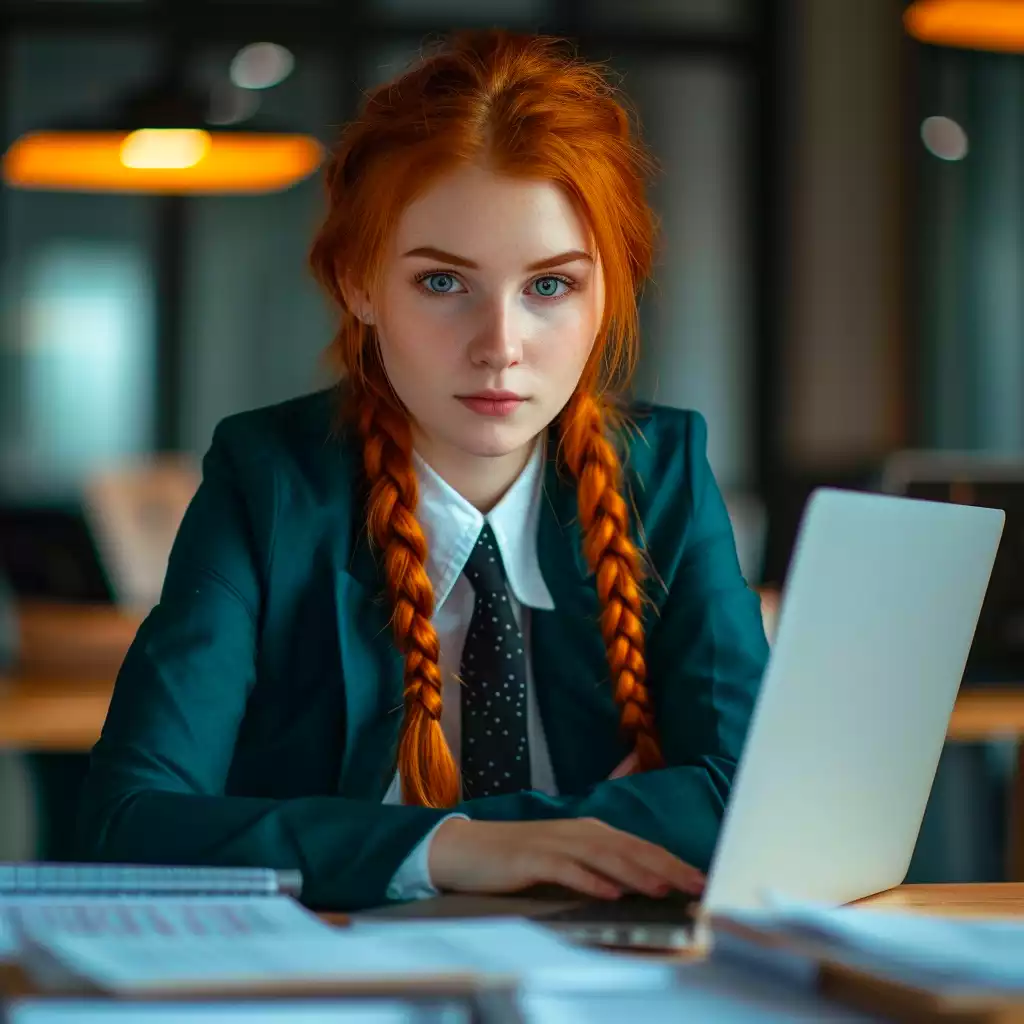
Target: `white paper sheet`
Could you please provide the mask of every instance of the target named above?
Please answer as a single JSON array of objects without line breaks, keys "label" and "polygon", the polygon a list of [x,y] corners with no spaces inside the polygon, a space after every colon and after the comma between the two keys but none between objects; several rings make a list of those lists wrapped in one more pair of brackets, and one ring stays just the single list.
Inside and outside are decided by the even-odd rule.
[{"label": "white paper sheet", "polygon": [[160,991],[217,989],[241,991],[280,984],[361,983],[397,983],[460,975],[460,965],[436,950],[420,950],[367,936],[358,939],[341,929],[335,935],[307,936],[256,935],[244,938],[167,939],[158,937],[97,939],[68,935],[39,940],[41,946],[75,976],[88,979],[106,991],[146,993]]},{"label": "white paper sheet", "polygon": [[812,993],[783,983],[758,973],[706,962],[696,962],[681,967],[677,985],[672,988],[647,992],[527,992],[521,1001],[526,1024],[621,1024],[632,1021],[648,1024],[682,1024],[705,1021],[721,1024],[866,1024],[875,1018],[829,1002]]},{"label": "white paper sheet", "polygon": [[605,952],[576,946],[542,925],[518,918],[486,918],[461,920],[422,919],[397,921],[371,920],[358,921],[348,930],[357,935],[379,936],[390,941],[413,942],[416,947],[444,951],[452,960],[484,973],[514,974],[530,986],[551,989],[628,989],[662,987],[673,983],[679,965],[626,954]]}]

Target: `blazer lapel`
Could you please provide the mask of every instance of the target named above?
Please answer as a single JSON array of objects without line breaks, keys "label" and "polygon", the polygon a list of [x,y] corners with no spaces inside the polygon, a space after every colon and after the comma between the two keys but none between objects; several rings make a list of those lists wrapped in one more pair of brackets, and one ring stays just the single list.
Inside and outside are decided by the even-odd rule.
[{"label": "blazer lapel", "polygon": [[594,581],[587,569],[582,551],[574,482],[560,475],[553,455],[547,465],[538,537],[538,558],[556,608],[552,611],[531,609],[531,658],[537,697],[556,780],[560,793],[577,793],[607,777],[629,751],[619,733],[619,713],[613,698],[605,649],[599,626],[600,609]]},{"label": "blazer lapel", "polygon": [[345,444],[345,465],[340,476],[348,485],[346,495],[337,503],[339,512],[334,549],[334,589],[339,649],[345,692],[345,742],[339,774],[339,794],[357,798],[382,799],[393,776],[398,737],[403,717],[403,660],[394,643],[384,582],[366,533],[360,474],[356,470],[354,455]]}]

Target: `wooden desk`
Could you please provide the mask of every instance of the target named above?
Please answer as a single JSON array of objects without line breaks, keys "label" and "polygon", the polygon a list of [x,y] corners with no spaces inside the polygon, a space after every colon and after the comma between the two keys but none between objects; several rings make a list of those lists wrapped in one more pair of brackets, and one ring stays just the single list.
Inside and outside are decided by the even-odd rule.
[{"label": "wooden desk", "polygon": [[1024,918],[1024,883],[1008,883],[957,884],[935,885],[905,885],[859,901],[855,905],[871,909],[917,912],[943,916],[1008,917]]}]

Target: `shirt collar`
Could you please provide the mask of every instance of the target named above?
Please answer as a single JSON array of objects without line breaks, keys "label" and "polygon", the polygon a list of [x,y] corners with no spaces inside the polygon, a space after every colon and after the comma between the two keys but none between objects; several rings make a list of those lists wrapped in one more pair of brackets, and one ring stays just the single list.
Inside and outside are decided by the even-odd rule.
[{"label": "shirt collar", "polygon": [[554,610],[554,602],[541,572],[537,550],[537,540],[543,485],[544,445],[538,442],[522,472],[495,507],[485,516],[453,488],[417,453],[413,453],[413,464],[419,487],[418,519],[426,537],[428,554],[425,567],[434,589],[436,610],[445,602],[465,566],[486,520],[495,534],[512,594],[522,605],[545,610]]}]

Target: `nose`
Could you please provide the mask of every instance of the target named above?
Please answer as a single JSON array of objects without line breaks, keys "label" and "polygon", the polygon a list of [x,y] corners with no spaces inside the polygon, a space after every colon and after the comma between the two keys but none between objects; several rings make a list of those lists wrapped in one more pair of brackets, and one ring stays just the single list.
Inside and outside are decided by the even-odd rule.
[{"label": "nose", "polygon": [[518,320],[514,299],[496,298],[486,306],[482,320],[470,346],[470,358],[474,365],[494,370],[501,370],[514,366],[520,362],[523,356],[522,327]]}]

